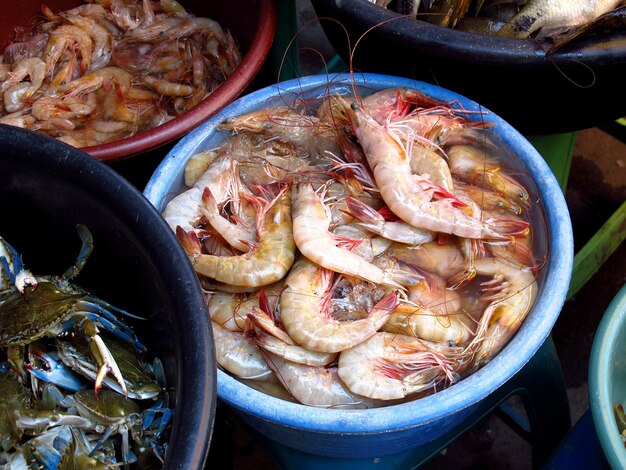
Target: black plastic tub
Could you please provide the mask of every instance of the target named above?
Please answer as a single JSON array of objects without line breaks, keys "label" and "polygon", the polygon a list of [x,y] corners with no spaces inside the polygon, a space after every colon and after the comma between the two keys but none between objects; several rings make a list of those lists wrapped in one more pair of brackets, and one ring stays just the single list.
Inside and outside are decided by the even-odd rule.
[{"label": "black plastic tub", "polygon": [[22,254],[27,267],[35,274],[61,274],[74,263],[81,244],[75,229],[78,222],[86,225],[94,237],[94,249],[83,270],[74,281],[108,302],[148,319],[143,321],[130,322],[140,340],[164,362],[171,405],[175,411],[164,468],[202,469],[207,457],[214,421],[216,400],[216,371],[212,335],[201,288],[191,264],[171,230],[144,196],[117,173],[80,150],[32,132],[0,125],[0,234]]},{"label": "black plastic tub", "polygon": [[[623,87],[626,70],[626,32],[578,40],[548,56],[541,45],[533,39],[524,40],[493,37],[463,32],[404,17],[392,11],[378,7],[366,0],[311,0],[327,36],[341,58],[348,64],[351,50],[359,38],[364,35],[354,52],[353,63],[354,70],[399,75],[433,83],[471,98],[490,109],[525,134],[547,134],[577,130],[603,124],[626,114],[626,94]],[[348,46],[347,30],[352,47]]]}]

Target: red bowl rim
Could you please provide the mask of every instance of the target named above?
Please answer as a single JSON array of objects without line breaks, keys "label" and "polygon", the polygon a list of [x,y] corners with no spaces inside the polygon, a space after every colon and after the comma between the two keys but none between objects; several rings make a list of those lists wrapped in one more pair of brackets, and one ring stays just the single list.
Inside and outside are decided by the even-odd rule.
[{"label": "red bowl rim", "polygon": [[197,106],[162,125],[128,138],[103,144],[80,148],[85,152],[100,161],[114,161],[124,159],[153,149],[172,141],[190,131],[218,112],[243,92],[257,74],[268,55],[276,30],[276,6],[274,0],[259,0],[260,4],[259,13],[259,22],[249,49],[243,58],[241,63],[229,78]]}]

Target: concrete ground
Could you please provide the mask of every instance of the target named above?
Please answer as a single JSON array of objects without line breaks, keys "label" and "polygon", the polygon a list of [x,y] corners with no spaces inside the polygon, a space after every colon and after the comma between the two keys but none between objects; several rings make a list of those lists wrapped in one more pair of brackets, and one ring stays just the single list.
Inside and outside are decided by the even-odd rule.
[{"label": "concrete ground", "polygon": [[[578,131],[566,197],[575,234],[575,250],[579,249],[626,198],[626,145],[597,128]],[[557,347],[567,386],[573,425],[588,407],[587,376],[590,350],[596,329],[605,309],[626,280],[626,243],[622,245],[576,296],[566,303],[553,330],[553,338]],[[481,422],[424,467],[433,470],[453,468],[458,469],[526,469],[531,467],[531,446],[493,415]],[[261,468],[268,470],[276,467],[266,454],[225,408],[219,407],[209,463],[211,468]],[[333,54],[332,48],[325,40],[308,0],[297,0],[299,23],[306,26],[300,36],[301,45],[311,45],[328,60]],[[303,74],[316,73],[320,66],[319,55],[304,51],[303,56]]]}]

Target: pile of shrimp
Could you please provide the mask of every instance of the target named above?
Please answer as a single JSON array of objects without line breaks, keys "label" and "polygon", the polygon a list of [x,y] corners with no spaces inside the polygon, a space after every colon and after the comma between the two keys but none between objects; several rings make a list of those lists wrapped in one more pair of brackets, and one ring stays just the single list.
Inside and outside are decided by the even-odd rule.
[{"label": "pile of shrimp", "polygon": [[358,93],[328,94],[314,102],[269,103],[261,110],[227,119],[219,126],[226,143],[192,155],[185,169],[186,189],[169,201],[162,214],[184,247],[206,291],[219,367],[253,387],[309,406],[342,408],[371,408],[414,399],[447,387],[489,362],[516,333],[535,301],[545,248],[536,240],[547,239],[540,201],[529,192],[530,178],[512,165],[512,157],[493,136],[489,125],[453,103],[443,103],[412,89],[393,87],[362,97]]},{"label": "pile of shrimp", "polygon": [[5,49],[0,62],[0,123],[36,130],[76,147],[86,147],[125,138],[158,126],[196,106],[230,76],[241,61],[241,54],[232,36],[214,20],[193,16],[174,0],[94,0],[69,10],[55,13],[43,4],[42,13],[45,19],[30,30],[22,33]]}]

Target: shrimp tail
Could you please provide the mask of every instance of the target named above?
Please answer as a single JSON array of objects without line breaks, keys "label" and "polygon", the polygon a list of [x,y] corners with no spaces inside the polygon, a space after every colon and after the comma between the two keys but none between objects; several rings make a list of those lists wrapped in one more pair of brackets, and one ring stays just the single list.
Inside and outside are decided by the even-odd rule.
[{"label": "shrimp tail", "polygon": [[395,268],[397,269],[390,269],[385,272],[388,277],[390,278],[390,282],[404,286],[414,286],[418,284],[424,280],[424,277],[417,273]]},{"label": "shrimp tail", "polygon": [[430,191],[436,197],[440,199],[450,199],[451,205],[454,207],[465,207],[468,205],[466,203],[460,200],[453,194],[447,190],[443,187],[433,182],[428,179],[428,175],[418,176],[416,174],[415,179],[418,185],[425,191]]},{"label": "shrimp tail", "polygon": [[202,250],[200,241],[197,236],[194,232],[189,232],[185,231],[182,227],[178,226],[176,228],[176,235],[183,248],[188,256],[192,257],[201,254]]},{"label": "shrimp tail", "polygon": [[202,198],[203,208],[207,211],[213,213],[218,213],[218,208],[216,200],[208,186],[203,189]]},{"label": "shrimp tail", "polygon": [[273,319],[266,313],[257,307],[253,307],[251,312],[247,314],[247,318],[255,326],[268,333],[286,344],[291,345],[295,344],[289,335],[283,330],[277,327]]},{"label": "shrimp tail", "polygon": [[398,296],[395,292],[391,292],[381,299],[372,309],[367,318],[373,322],[378,322],[379,319],[388,318],[391,313],[397,306],[399,302]]},{"label": "shrimp tail", "polygon": [[464,286],[476,277],[477,273],[476,269],[471,265],[466,268],[449,277],[446,283],[446,287],[451,290],[455,290],[463,286]]},{"label": "shrimp tail", "polygon": [[529,234],[530,228],[529,222],[511,218],[491,218],[486,221],[486,225],[490,227],[495,232],[505,237],[509,237],[520,238],[525,237]]},{"label": "shrimp tail", "polygon": [[352,239],[350,238],[333,234],[333,241],[337,242],[337,246],[347,249],[351,251],[358,247],[358,246],[362,244],[363,240]]},{"label": "shrimp tail", "polygon": [[361,201],[350,196],[345,196],[345,202],[348,208],[347,213],[358,220],[367,227],[378,227],[385,221],[384,217],[377,211]]}]

